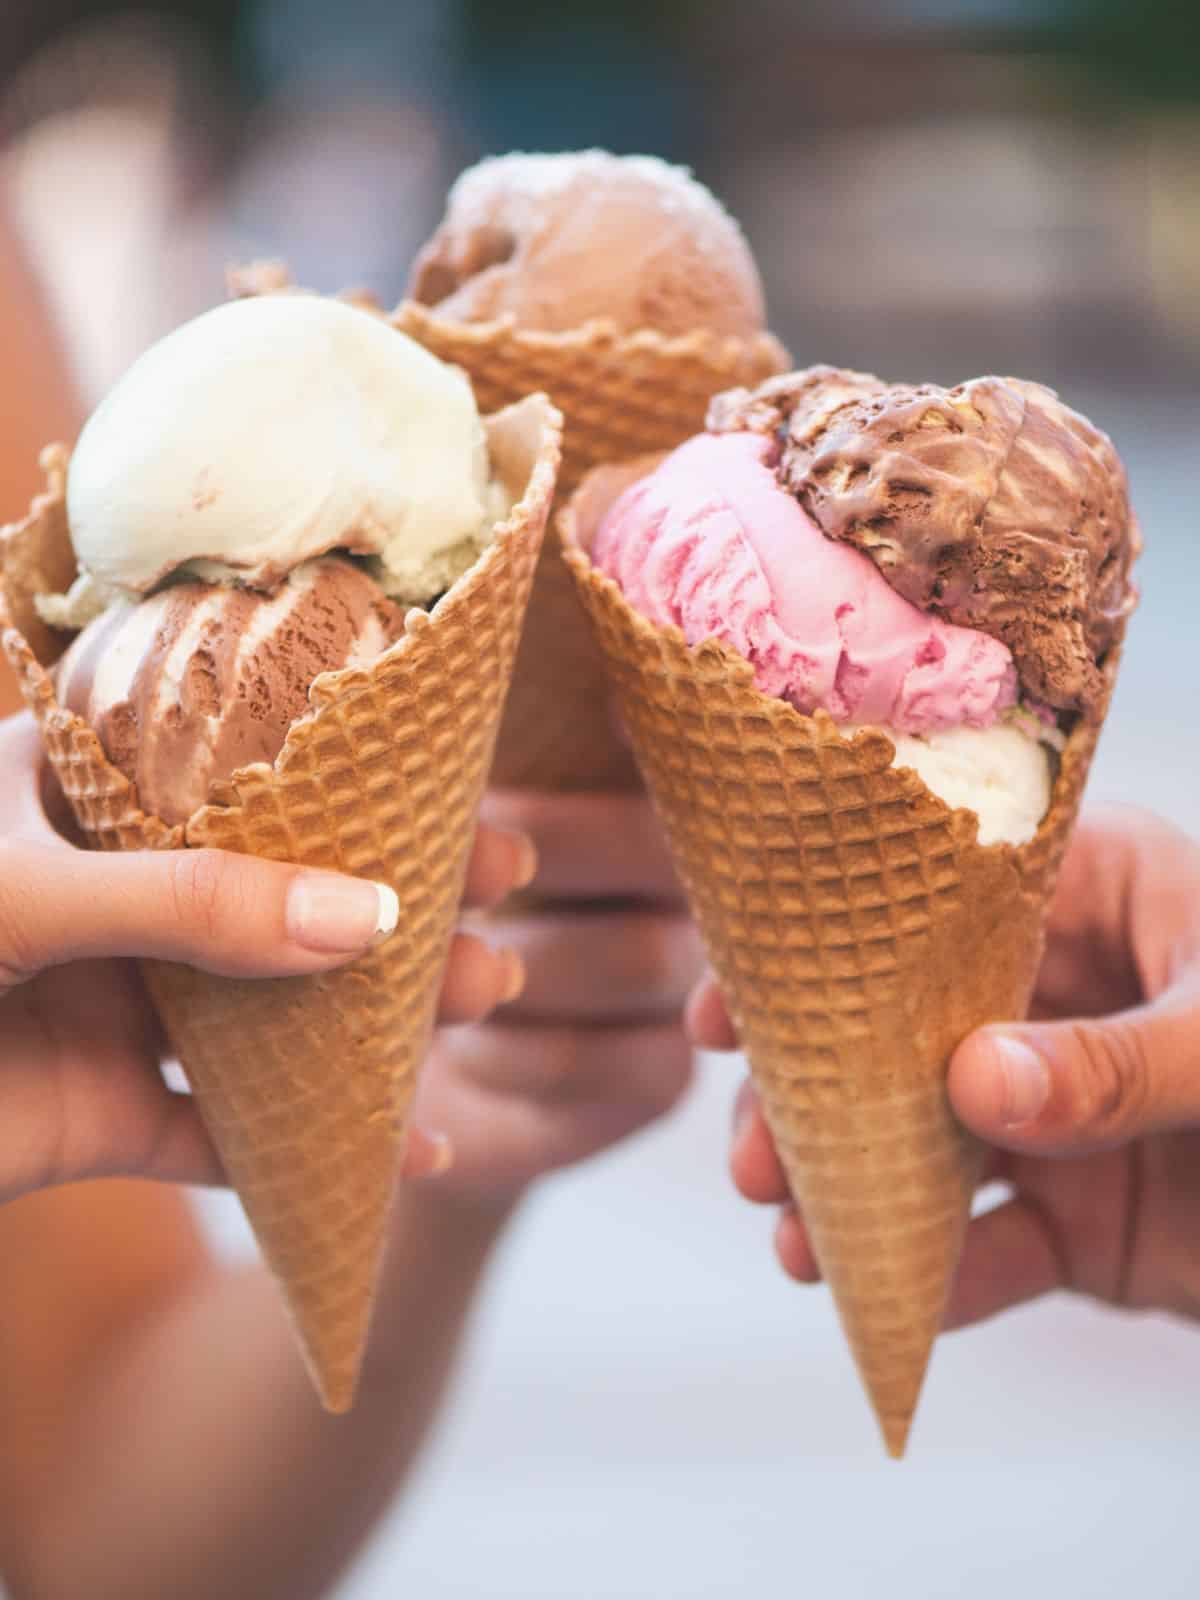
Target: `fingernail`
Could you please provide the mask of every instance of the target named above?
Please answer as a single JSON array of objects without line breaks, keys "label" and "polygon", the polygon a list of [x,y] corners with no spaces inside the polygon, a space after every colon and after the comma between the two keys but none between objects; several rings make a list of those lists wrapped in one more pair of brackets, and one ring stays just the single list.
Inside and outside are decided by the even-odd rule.
[{"label": "fingernail", "polygon": [[991,1040],[998,1061],[1001,1080],[1001,1098],[1002,1118],[1005,1126],[1014,1127],[1034,1120],[1044,1108],[1049,1097],[1050,1079],[1046,1064],[1042,1057],[1020,1039],[1005,1035],[994,1035]]},{"label": "fingernail", "polygon": [[749,1125],[755,1109],[755,1100],[747,1082],[736,1096],[734,1104],[732,1138],[736,1145]]},{"label": "fingernail", "polygon": [[450,1169],[454,1162],[453,1145],[445,1133],[429,1133],[412,1126],[407,1133],[402,1169],[406,1177],[422,1180],[441,1175]]},{"label": "fingernail", "polygon": [[514,838],[517,852],[515,871],[514,887],[519,890],[528,887],[535,877],[538,865],[537,851],[531,839],[523,834],[515,834]]},{"label": "fingernail", "polygon": [[500,1000],[501,1004],[509,1003],[519,997],[525,987],[526,975],[524,963],[515,950],[506,947],[496,952],[505,966],[505,978]]},{"label": "fingernail", "polygon": [[396,892],[386,884],[329,873],[305,873],[294,878],[287,899],[285,918],[288,937],[297,944],[314,952],[336,954],[358,952],[389,937],[398,926],[400,906]]},{"label": "fingernail", "polygon": [[438,1132],[427,1136],[431,1147],[431,1162],[428,1170],[430,1176],[438,1176],[451,1169],[454,1160],[453,1147],[450,1139],[446,1134]]}]

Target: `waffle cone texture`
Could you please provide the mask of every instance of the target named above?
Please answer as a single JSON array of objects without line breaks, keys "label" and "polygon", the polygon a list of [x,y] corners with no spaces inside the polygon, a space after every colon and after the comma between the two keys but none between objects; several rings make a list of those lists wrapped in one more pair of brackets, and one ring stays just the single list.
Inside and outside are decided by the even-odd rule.
[{"label": "waffle cone texture", "polygon": [[[604,656],[646,782],[749,1063],[761,1103],[890,1454],[902,1455],[961,1249],[979,1169],[980,1148],[951,1115],[945,1084],[950,1054],[965,1035],[982,1024],[1025,1016],[1042,948],[1044,916],[1079,804],[1101,724],[1081,722],[1067,740],[1048,813],[1033,840],[1021,847],[978,845],[975,813],[947,808],[910,769],[893,767],[894,746],[880,729],[845,736],[823,711],[809,717],[757,689],[749,663],[715,640],[690,649],[678,629],[650,624],[587,559],[591,536],[617,493],[652,466],[650,461],[590,473],[560,518],[566,559]],[[1109,693],[1116,668],[1115,651],[1107,664]]]},{"label": "waffle cone texture", "polygon": [[[711,395],[732,386],[752,386],[788,366],[787,351],[769,334],[746,341],[715,336],[703,330],[670,339],[648,329],[624,335],[607,321],[595,321],[565,334],[519,329],[511,318],[476,324],[449,322],[423,306],[406,300],[393,315],[393,323],[442,359],[466,370],[482,408],[497,408],[535,390],[547,393],[565,417],[560,495],[570,494],[588,469],[648,452],[671,449],[702,429]],[[543,549],[492,774],[493,784],[549,790],[628,789],[640,783],[630,750],[614,731],[603,667],[552,531]]]},{"label": "waffle cone texture", "polygon": [[50,760],[89,847],[122,850],[209,846],[386,881],[398,894],[402,909],[396,935],[349,967],[319,976],[254,982],[215,977],[177,965],[146,961],[144,975],[218,1151],[282,1291],[315,1383],[329,1410],[349,1408],[363,1356],[409,1105],[430,1037],[481,798],[555,484],[562,419],[541,395],[485,419],[493,463],[516,502],[487,549],[430,612],[410,611],[403,637],[369,666],[321,675],[310,688],[310,712],[293,724],[277,762],[243,769],[182,827],[142,812],[134,787],[107,759],[93,730],[57,704],[49,670],[65,640],[39,620],[33,598],[65,589],[75,574],[65,511],[65,451],[47,450],[48,487],[26,519],[1,536],[3,646],[40,728]]}]

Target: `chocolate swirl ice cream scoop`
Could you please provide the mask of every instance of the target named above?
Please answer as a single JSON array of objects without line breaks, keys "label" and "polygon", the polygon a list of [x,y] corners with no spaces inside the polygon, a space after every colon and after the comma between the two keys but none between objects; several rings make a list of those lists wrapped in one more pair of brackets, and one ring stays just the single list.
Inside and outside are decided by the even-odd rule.
[{"label": "chocolate swirl ice cream scoop", "polygon": [[997,637],[1011,649],[1024,692],[1058,711],[1098,715],[1105,695],[1101,667],[1137,597],[1129,572],[1139,544],[1123,467],[1108,437],[1041,385],[1012,378],[983,377],[955,386],[886,384],[872,375],[816,366],[715,400],[709,417],[712,430],[768,432],[776,438],[775,471],[827,536],[860,548],[901,595],[924,610]]},{"label": "chocolate swirl ice cream scoop", "polygon": [[136,785],[141,806],[171,824],[184,822],[209,799],[213,784],[227,781],[238,768],[276,759],[293,722],[309,710],[308,690],[318,673],[366,663],[381,653],[400,633],[404,615],[365,573],[341,557],[325,557],[298,567],[272,596],[239,586],[176,583],[139,603],[120,598],[76,638],[57,667],[57,690],[61,705],[83,717],[94,728],[110,761]]}]

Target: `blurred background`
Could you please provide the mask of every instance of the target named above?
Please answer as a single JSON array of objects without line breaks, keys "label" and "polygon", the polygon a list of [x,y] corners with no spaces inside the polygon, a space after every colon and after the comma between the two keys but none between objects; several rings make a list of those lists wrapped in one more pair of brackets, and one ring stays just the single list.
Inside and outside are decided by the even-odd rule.
[{"label": "blurred background", "polygon": [[[1195,695],[1181,667],[1200,597],[1191,484],[1200,451],[1200,8],[1173,0],[813,0],[525,0],[177,0],[131,11],[109,0],[5,0],[0,17],[0,146],[9,199],[89,404],[151,339],[220,296],[225,264],[259,255],[286,256],[297,279],[321,290],[358,285],[398,298],[412,253],[433,225],[454,172],[487,151],[587,146],[653,151],[690,164],[740,218],[761,261],[775,328],[797,357],[949,382],[992,369],[1047,381],[1114,435],[1128,463],[1147,543],[1143,600],[1094,783],[1094,796],[1139,801],[1200,830]],[[689,1105],[666,1126],[538,1194],[499,1263],[451,1414],[412,1493],[340,1592],[343,1600],[493,1596],[516,1600],[727,1596],[780,1585],[836,1600],[887,1591],[895,1597],[1192,1596],[1200,1573],[1190,1513],[1196,1469],[1200,1336],[1158,1319],[1109,1315],[1058,1298],[941,1344],[905,1467],[884,1462],[823,1293],[784,1284],[768,1252],[768,1220],[738,1202],[724,1176],[725,1127],[737,1066],[707,1062]],[[205,1201],[224,1248],[246,1248],[232,1205]]]}]

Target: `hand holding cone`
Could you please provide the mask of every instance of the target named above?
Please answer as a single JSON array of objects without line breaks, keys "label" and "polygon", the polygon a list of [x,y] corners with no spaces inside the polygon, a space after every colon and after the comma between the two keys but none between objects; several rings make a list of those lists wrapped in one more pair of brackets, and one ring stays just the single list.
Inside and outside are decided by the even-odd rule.
[{"label": "hand holding cone", "polygon": [[[644,776],[747,1055],[768,1120],[888,1447],[902,1454],[961,1246],[978,1166],[976,1147],[951,1115],[945,1092],[945,1067],[958,1040],[981,1023],[1025,1015],[1040,954],[1042,922],[1092,759],[1101,719],[1079,722],[1063,753],[1050,809],[1032,842],[1020,848],[978,846],[973,815],[948,809],[911,770],[892,767],[893,745],[879,729],[846,737],[822,711],[808,717],[756,688],[750,664],[715,641],[690,649],[677,629],[648,623],[587,559],[591,538],[615,498],[654,463],[645,461],[590,473],[560,518],[568,565],[594,628]],[[1107,694],[1117,667],[1114,650],[1104,668]]]},{"label": "hand holding cone", "polygon": [[430,612],[411,612],[404,637],[368,666],[325,675],[311,687],[312,714],[295,723],[277,763],[239,772],[216,802],[175,828],[141,811],[133,786],[107,759],[92,729],[57,705],[49,670],[63,639],[38,621],[34,596],[64,590],[74,573],[64,504],[64,452],[48,454],[49,485],[26,520],[4,536],[1,612],[4,648],[40,727],[57,777],[91,846],[124,849],[214,845],[390,882],[401,900],[400,928],[390,941],[350,967],[320,977],[249,983],[162,964],[147,965],[147,979],[216,1144],[284,1295],[323,1401],[335,1411],[350,1405],[363,1353],[408,1107],[428,1041],[475,823],[553,490],[559,455],[560,417],[541,396],[485,419],[491,457],[515,504],[481,557]]}]

